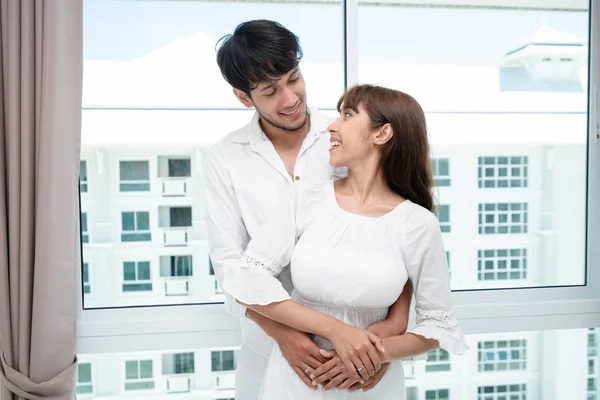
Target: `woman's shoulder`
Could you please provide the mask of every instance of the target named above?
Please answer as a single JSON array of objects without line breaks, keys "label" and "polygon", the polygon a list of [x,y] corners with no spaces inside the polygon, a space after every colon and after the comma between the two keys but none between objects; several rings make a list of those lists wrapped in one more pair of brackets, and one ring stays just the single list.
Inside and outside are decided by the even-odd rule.
[{"label": "woman's shoulder", "polygon": [[411,231],[418,230],[422,231],[439,230],[439,222],[437,217],[433,212],[418,204],[409,200],[405,200],[403,204],[403,211],[400,216],[402,220],[400,225],[403,231]]}]

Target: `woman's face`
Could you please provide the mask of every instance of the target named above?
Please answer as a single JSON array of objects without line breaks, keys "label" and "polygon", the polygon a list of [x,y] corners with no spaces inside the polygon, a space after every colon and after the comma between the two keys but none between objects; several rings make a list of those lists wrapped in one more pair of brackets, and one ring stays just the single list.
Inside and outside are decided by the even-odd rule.
[{"label": "woman's face", "polygon": [[330,142],[330,165],[334,167],[352,167],[371,157],[377,153],[376,136],[376,132],[370,129],[370,120],[366,112],[359,103],[357,111],[342,107],[339,117],[328,128],[331,135]]}]

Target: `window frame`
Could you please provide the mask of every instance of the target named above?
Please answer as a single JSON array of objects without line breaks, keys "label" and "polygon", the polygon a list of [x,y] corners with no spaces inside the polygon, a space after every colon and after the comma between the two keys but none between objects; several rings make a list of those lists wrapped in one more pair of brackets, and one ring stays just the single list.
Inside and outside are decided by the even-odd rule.
[{"label": "window frame", "polygon": [[[434,186],[438,188],[445,187],[451,187],[452,183],[450,168],[450,157],[436,157],[431,159],[432,167],[432,171],[434,182]],[[443,161],[447,163],[448,175],[440,175],[439,171],[440,169],[440,165]],[[440,181],[448,182],[446,183],[448,184],[440,185]]]},{"label": "window frame", "polygon": [[[89,386],[91,387],[91,392],[87,393],[77,393],[77,397],[91,397],[95,396],[94,372],[94,367],[92,362],[80,362],[77,366],[76,379],[75,384],[76,382],[75,393],[78,387],[83,386]],[[79,380],[79,368],[84,365],[90,365],[90,381],[83,382],[83,385],[81,383]]]},{"label": "window frame", "polygon": [[[119,245],[130,243],[152,243],[153,238],[152,235],[152,211],[145,209],[132,210],[126,209],[128,210],[121,209],[120,211],[119,209],[120,221]],[[124,230],[123,221],[123,213],[134,213],[134,229],[130,231],[128,230]],[[138,213],[148,213],[148,220],[149,230],[138,230]],[[123,241],[123,234],[133,234],[135,235],[146,234],[150,235],[148,240],[135,240]]]},{"label": "window frame", "polygon": [[[154,172],[153,163],[150,158],[141,158],[132,157],[128,158],[118,158],[116,161],[116,174],[117,178],[116,183],[117,187],[116,188],[117,193],[121,196],[143,196],[147,195],[152,192],[154,186],[152,181],[155,174]],[[121,181],[121,162],[148,162],[148,180],[129,180]],[[148,183],[148,190],[122,190],[121,184],[145,184]]]},{"label": "window frame", "polygon": [[[121,294],[126,295],[135,295],[137,294],[146,295],[154,291],[155,287],[152,277],[152,262],[147,260],[138,260],[134,261],[130,260],[123,260],[122,265],[122,272],[121,290]],[[125,270],[126,264],[130,264],[132,263],[134,264],[136,279],[130,281],[125,279]],[[150,275],[149,279],[143,280],[139,279],[139,271],[141,263],[148,263],[149,275]],[[146,285],[149,284],[151,289],[143,290],[125,290],[125,285]]]},{"label": "window frame", "polygon": [[[143,359],[127,359],[123,361],[123,370],[124,374],[123,385],[123,392],[128,393],[145,393],[150,392],[156,390],[154,360],[149,358]],[[150,362],[152,369],[152,378],[141,378],[141,362]],[[127,371],[127,364],[132,362],[137,362],[137,367],[138,377],[134,379],[128,378]],[[129,384],[148,383],[152,383],[153,387],[152,388],[136,389],[128,389],[127,386],[128,382]]]},{"label": "window frame", "polygon": [[[600,248],[597,244],[600,233],[600,207],[590,206],[600,203],[600,140],[596,140],[598,118],[597,85],[599,72],[600,16],[600,0],[591,0],[590,19],[590,64],[588,130],[588,146],[586,266],[585,285],[574,285],[527,288],[505,288],[455,291],[452,295],[453,305],[465,333],[472,334],[547,330],[600,326]],[[78,305],[76,351],[81,354],[104,352],[118,352],[228,347],[238,346],[241,341],[238,319],[226,313],[222,304],[204,304],[117,308],[111,309],[83,309],[82,285],[78,285]],[[358,17],[358,0],[344,0],[341,7],[344,53],[344,81],[347,88],[358,83],[358,44],[359,40]],[[152,170],[154,162],[150,162],[150,179],[154,176]],[[572,9],[583,11],[581,4]],[[81,267],[77,276],[81,282]],[[127,192],[130,197],[136,192]],[[169,307],[166,313],[164,307]]]},{"label": "window frame", "polygon": [[[477,400],[497,400],[498,396],[497,389],[501,387],[506,386],[509,390],[506,392],[502,392],[508,394],[513,392],[509,391],[511,386],[521,386],[520,390],[518,393],[522,396],[519,396],[518,400],[527,400],[528,387],[527,383],[507,383],[505,384],[501,384],[477,385]],[[481,393],[482,389],[485,390],[485,388],[493,388],[495,389],[494,393],[490,394],[493,397],[485,397],[485,393]]]}]

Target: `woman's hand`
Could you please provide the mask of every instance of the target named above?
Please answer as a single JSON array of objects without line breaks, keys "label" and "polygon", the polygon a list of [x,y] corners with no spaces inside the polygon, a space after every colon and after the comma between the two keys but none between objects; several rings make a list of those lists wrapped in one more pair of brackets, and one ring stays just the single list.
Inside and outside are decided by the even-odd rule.
[{"label": "woman's hand", "polygon": [[338,355],[348,370],[351,379],[362,383],[379,370],[383,361],[378,353],[379,352],[385,353],[382,340],[374,334],[365,330],[341,323],[331,330],[331,333],[328,338],[333,345]]},{"label": "woman's hand", "polygon": [[310,374],[313,386],[322,385],[324,391],[326,391],[335,388],[342,390],[350,388],[353,384],[357,383],[357,379],[350,379],[351,374],[335,351],[329,351],[321,350],[322,355],[331,359],[325,363]]}]

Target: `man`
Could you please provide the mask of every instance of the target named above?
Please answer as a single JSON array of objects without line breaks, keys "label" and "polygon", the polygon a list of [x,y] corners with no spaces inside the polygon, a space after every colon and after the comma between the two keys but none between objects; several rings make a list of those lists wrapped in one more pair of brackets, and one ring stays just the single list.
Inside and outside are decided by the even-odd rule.
[{"label": "man", "polygon": [[[217,55],[217,61],[224,78],[233,88],[234,94],[243,105],[257,110],[250,123],[229,135],[215,145],[207,154],[205,162],[207,217],[211,259],[217,279],[222,284],[224,265],[241,266],[241,257],[250,239],[277,204],[278,198],[275,188],[278,182],[293,183],[300,180],[319,180],[343,177],[346,171],[333,169],[328,163],[330,138],[327,128],[331,120],[316,109],[307,105],[305,84],[299,65],[302,53],[298,37],[275,21],[256,20],[240,24],[233,33],[221,39]],[[271,347],[276,343],[291,366],[305,384],[311,387],[310,373],[327,361],[309,335],[273,321],[242,306],[226,294],[226,309],[240,318],[242,345],[236,376],[236,400],[257,400]],[[373,333],[386,337],[406,331],[408,309],[411,293],[409,288],[405,292],[391,309],[389,319],[373,327]],[[350,390],[367,389],[377,384],[387,369],[383,369],[364,383],[353,386]],[[291,292],[292,284],[288,267],[279,277],[286,289]]]}]

